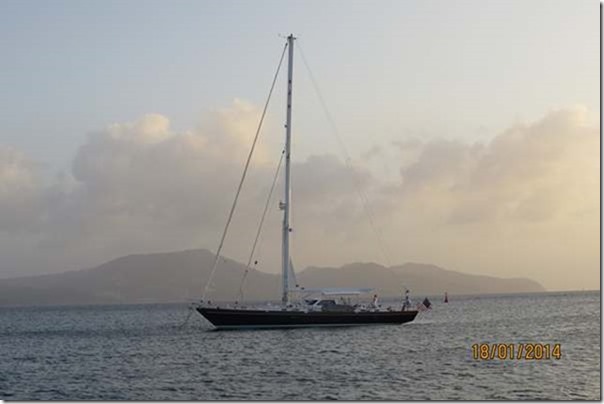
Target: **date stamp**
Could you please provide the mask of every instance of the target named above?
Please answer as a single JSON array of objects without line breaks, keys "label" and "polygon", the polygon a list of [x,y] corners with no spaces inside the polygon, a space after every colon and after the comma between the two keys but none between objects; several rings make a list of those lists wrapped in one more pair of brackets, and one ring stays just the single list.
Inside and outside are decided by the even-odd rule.
[{"label": "date stamp", "polygon": [[499,343],[483,343],[471,345],[473,360],[481,360],[485,361],[490,360],[559,360],[562,356],[562,351],[561,344],[522,343],[511,343],[507,344]]}]

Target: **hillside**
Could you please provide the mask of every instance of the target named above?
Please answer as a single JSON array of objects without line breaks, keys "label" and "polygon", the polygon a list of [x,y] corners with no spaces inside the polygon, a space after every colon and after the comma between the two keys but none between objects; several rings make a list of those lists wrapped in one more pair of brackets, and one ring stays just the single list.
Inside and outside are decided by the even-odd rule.
[{"label": "hillside", "polygon": [[[214,259],[214,254],[206,250],[187,250],[187,251],[139,255],[130,255],[113,260],[94,268],[48,275],[7,279],[0,279],[0,305],[88,304],[109,303],[152,303],[190,301],[198,298],[202,293]],[[221,258],[214,280],[211,295],[230,300],[235,298],[245,266],[229,258]],[[245,297],[251,299],[260,299],[265,298],[273,285],[274,293],[278,292],[279,282],[276,276],[251,269],[246,280]]]},{"label": "hillside", "polygon": [[383,295],[388,296],[401,295],[404,286],[409,287],[414,295],[440,295],[446,291],[451,294],[474,294],[507,293],[541,292],[546,290],[536,281],[525,278],[500,278],[487,276],[466,274],[459,272],[447,270],[433,265],[413,263],[407,263],[403,265],[389,268],[373,263],[354,263],[338,268],[323,268],[311,267],[303,271],[298,278],[301,284],[307,287],[319,287],[324,284],[336,287],[373,287]]},{"label": "hillside", "polygon": [[[126,256],[110,261],[95,268],[47,275],[0,280],[0,305],[102,304],[125,303],[152,303],[192,301],[199,298],[209,274],[215,256],[208,250],[186,250],[188,251]],[[539,292],[545,290],[539,283],[528,279],[506,279],[466,274],[447,270],[431,265],[410,263],[390,268],[371,263],[354,263],[338,268],[324,268],[310,267],[298,274],[298,282],[305,287],[373,287],[381,296],[400,296],[404,285],[411,289],[413,295],[442,294],[445,290],[452,294],[469,294]],[[214,300],[234,300],[246,266],[228,258],[221,259],[209,297]],[[279,299],[280,276],[250,269],[245,285],[245,300]]]}]

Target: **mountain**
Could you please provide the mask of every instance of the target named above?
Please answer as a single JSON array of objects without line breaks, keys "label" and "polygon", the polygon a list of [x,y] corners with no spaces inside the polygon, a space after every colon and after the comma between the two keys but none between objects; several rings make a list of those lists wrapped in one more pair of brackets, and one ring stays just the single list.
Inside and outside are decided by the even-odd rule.
[{"label": "mountain", "polygon": [[[94,268],[55,274],[5,279],[0,279],[0,305],[102,304],[184,302],[199,299],[209,275],[215,255],[207,250],[188,250],[186,251],[126,256],[113,260]],[[389,268],[373,263],[354,263],[338,268],[309,267],[298,274],[298,282],[305,287],[372,287],[382,296],[400,296],[404,285],[412,289],[412,295],[441,294],[446,290],[451,294],[467,294],[533,292],[546,291],[538,282],[523,278],[506,279],[468,274],[447,270],[431,265],[411,263]],[[235,300],[246,266],[230,258],[221,258],[209,296],[216,300]],[[280,295],[280,276],[250,269],[245,281],[244,296],[245,300],[278,300]]]},{"label": "mountain", "polygon": [[[199,298],[204,288],[214,260],[214,254],[207,250],[188,250],[186,251],[124,256],[91,269],[72,271],[55,274],[7,279],[0,279],[0,305],[90,304],[111,303],[154,303],[191,301]],[[222,257],[214,277],[211,296],[218,296],[228,300],[234,300],[245,269],[244,265],[230,259]],[[268,291],[278,292],[280,286],[279,279],[273,275],[250,269],[245,281],[245,299],[261,299],[266,297]]]},{"label": "mountain", "polygon": [[477,294],[541,292],[546,290],[536,281],[525,278],[500,278],[488,276],[466,274],[441,268],[433,265],[414,263],[407,263],[400,266],[386,267],[373,263],[354,263],[339,268],[311,267],[304,270],[298,277],[300,284],[306,287],[319,287],[327,285],[335,287],[373,287],[383,296],[401,296],[404,287],[410,288],[413,295],[441,295],[446,291],[450,294]]}]

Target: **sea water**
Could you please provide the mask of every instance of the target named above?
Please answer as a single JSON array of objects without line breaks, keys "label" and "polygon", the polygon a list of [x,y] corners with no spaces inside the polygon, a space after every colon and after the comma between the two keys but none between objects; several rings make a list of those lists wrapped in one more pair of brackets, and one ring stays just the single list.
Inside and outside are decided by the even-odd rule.
[{"label": "sea water", "polygon": [[[574,292],[521,295],[466,297],[449,296],[449,303],[434,300],[432,309],[422,313],[414,322],[403,325],[366,326],[349,328],[316,328],[284,330],[210,331],[210,325],[196,313],[183,325],[188,313],[186,305],[146,305],[0,308],[0,400],[236,400],[240,399],[283,400],[333,399],[356,400],[479,399],[600,399],[600,292]],[[482,344],[560,344],[560,358],[533,360],[524,358],[484,359],[476,358],[471,345]]]}]

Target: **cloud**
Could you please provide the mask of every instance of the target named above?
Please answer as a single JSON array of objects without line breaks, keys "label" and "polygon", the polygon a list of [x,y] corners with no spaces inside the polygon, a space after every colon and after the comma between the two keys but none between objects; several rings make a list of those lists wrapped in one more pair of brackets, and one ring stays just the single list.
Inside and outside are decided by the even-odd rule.
[{"label": "cloud", "polygon": [[402,249],[405,255],[419,259],[431,255],[442,264],[475,272],[515,276],[530,274],[551,288],[565,288],[570,266],[574,272],[573,283],[597,287],[599,280],[598,270],[600,143],[598,128],[588,124],[586,109],[572,108],[551,112],[537,122],[513,126],[488,142],[469,144],[453,140],[432,140],[421,145],[413,144],[416,156],[414,162],[402,166],[400,182],[383,195],[390,207],[389,238],[393,240],[402,229],[409,229],[413,236],[405,238]]},{"label": "cloud", "polygon": [[[3,150],[0,188],[13,199],[3,198],[0,232],[7,239],[5,244],[15,246],[14,234],[17,230],[28,236],[22,241],[21,248],[7,253],[18,258],[11,260],[10,268],[6,265],[0,271],[13,274],[16,267],[64,270],[90,266],[119,255],[140,252],[204,247],[214,249],[222,231],[261,112],[252,105],[236,99],[229,107],[209,112],[199,126],[189,131],[178,133],[171,128],[169,118],[159,114],[148,114],[135,121],[108,125],[105,129],[89,134],[74,156],[71,176],[46,185],[36,179],[34,166],[23,155],[12,149]],[[306,216],[340,211],[340,218],[352,210],[347,208],[354,188],[347,168],[331,155],[324,155],[293,163],[296,212]],[[225,252],[239,259],[246,258],[254,236],[281,150],[260,138],[233,222]],[[355,169],[355,177],[363,187],[370,180],[368,170]],[[279,232],[266,231],[267,246],[279,245]],[[278,247],[269,248],[271,259],[263,259],[275,267],[278,263]],[[328,220],[318,220],[317,225],[329,229],[336,216],[330,214]],[[272,204],[273,226],[279,219],[276,202]],[[281,199],[282,177],[273,199]],[[27,257],[25,251],[36,249],[38,259]],[[268,122],[264,124],[270,132],[271,126]]]},{"label": "cloud", "polygon": [[22,153],[12,148],[0,145],[0,231],[18,233],[25,231],[34,231],[39,227],[41,218],[41,198],[40,191],[41,183],[36,165]]},{"label": "cloud", "polygon": [[[209,113],[204,125],[185,133],[174,133],[167,118],[159,114],[148,114],[133,122],[113,124],[103,130],[90,134],[73,159],[71,177],[50,184],[41,182],[34,166],[23,154],[8,148],[0,148],[0,236],[4,241],[1,246],[11,246],[11,251],[0,251],[20,259],[3,260],[2,272],[14,274],[18,270],[67,270],[95,264],[109,258],[128,253],[204,246],[213,248],[217,233],[224,223],[225,211],[241,172],[259,116],[259,111],[248,103],[236,100],[231,107]],[[256,157],[256,165],[250,174],[252,180],[264,176],[269,164]],[[266,189],[264,185],[249,188],[246,197],[253,199]],[[21,242],[21,248],[14,250],[16,233],[27,235]],[[31,249],[36,250],[38,259],[26,256]],[[260,157],[265,152],[261,143],[258,148]]]},{"label": "cloud", "polygon": [[[384,148],[376,143],[370,152],[349,167],[332,154],[315,155],[292,163],[293,252],[299,267],[314,264],[334,265],[358,260],[387,262],[381,250],[386,250],[392,264],[410,261],[430,262],[459,270],[505,276],[531,276],[551,287],[563,284],[564,266],[572,262],[582,266],[580,285],[592,284],[597,279],[599,215],[599,138],[597,128],[587,125],[586,110],[578,108],[553,111],[537,122],[513,126],[486,143],[471,144],[449,139],[397,139],[399,179],[395,184],[374,173],[372,164]],[[37,166],[16,150],[0,146],[0,253],[3,257],[1,275],[85,268],[124,254],[203,247],[215,250],[260,116],[259,108],[238,99],[228,107],[209,112],[198,127],[180,133],[173,130],[167,117],[152,113],[132,122],[118,123],[88,135],[74,157],[71,176],[43,182]],[[225,254],[241,260],[246,260],[282,146],[260,140],[226,244]],[[276,205],[282,197],[280,177],[258,252],[262,269],[275,271],[279,264],[281,218]],[[263,136],[273,136],[269,121]],[[370,203],[365,207],[362,200],[366,195]]]},{"label": "cloud", "polygon": [[[416,161],[401,170],[401,194],[410,199],[435,200],[444,210],[440,212],[445,215],[443,224],[491,220],[514,221],[541,221],[550,219],[557,215],[569,215],[581,211],[598,209],[598,200],[594,193],[598,190],[599,174],[599,139],[596,128],[587,126],[585,109],[576,108],[551,112],[541,120],[532,124],[515,126],[497,136],[487,144],[465,144],[459,141],[435,140],[424,144]],[[586,198],[577,198],[577,193],[590,195]]]}]

